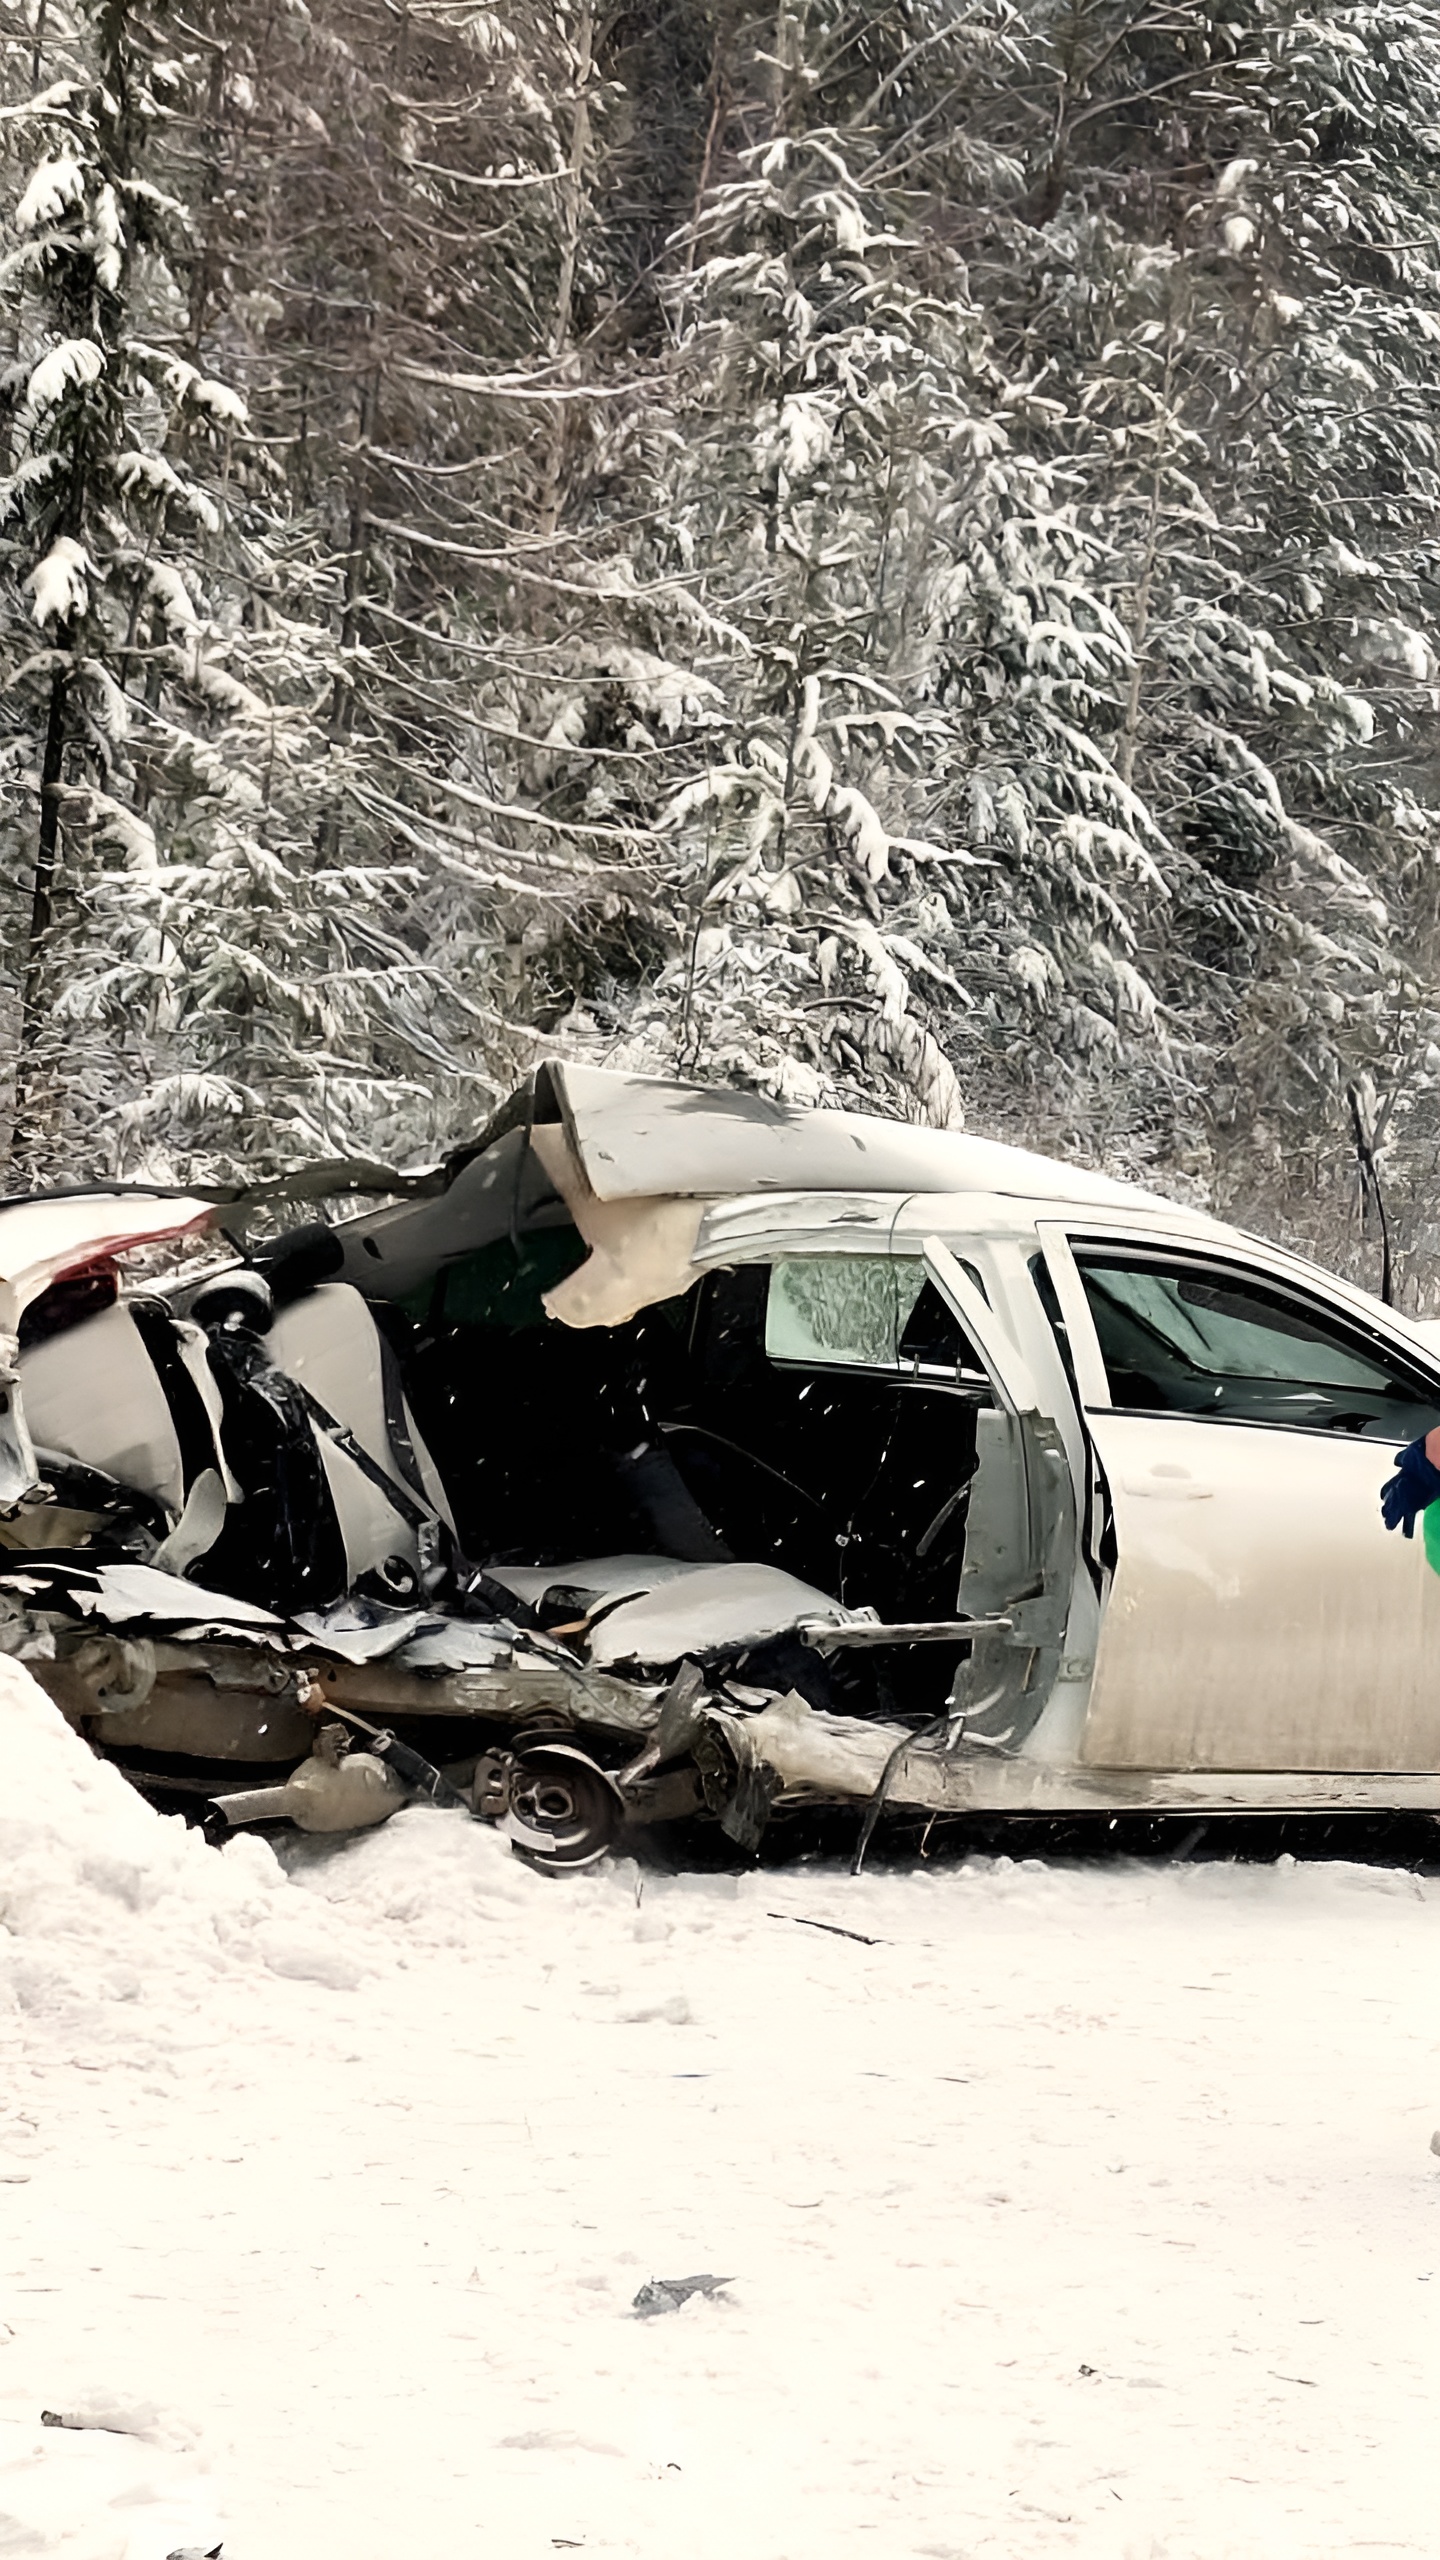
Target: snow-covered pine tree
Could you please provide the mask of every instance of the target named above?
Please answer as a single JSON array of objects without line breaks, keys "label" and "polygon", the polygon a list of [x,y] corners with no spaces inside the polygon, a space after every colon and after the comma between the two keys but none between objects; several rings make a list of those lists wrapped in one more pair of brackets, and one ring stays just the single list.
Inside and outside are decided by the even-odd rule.
[{"label": "snow-covered pine tree", "polygon": [[164,185],[167,139],[183,111],[190,65],[163,51],[160,13],[119,0],[63,18],[48,13],[36,94],[12,120],[32,137],[32,167],[13,207],[3,285],[16,357],[6,384],[9,457],[0,581],[6,658],[6,877],[18,922],[13,1163],[30,1176],[91,1168],[219,1170],[374,1144],[409,1092],[424,1114],[436,1048],[432,974],[403,933],[410,882],[399,866],[346,858],[330,821],[345,775],[345,748],[326,725],[335,661],[322,624],[327,573],[288,540],[268,456],[248,433],[244,397],[185,353],[184,265],[192,249],[184,209]]},{"label": "snow-covered pine tree", "polygon": [[464,1016],[473,1041],[469,1081],[446,1072],[437,1043],[428,1115],[412,1140],[427,1147],[474,1120],[482,1067],[502,1089],[536,1054],[537,1026],[513,1012],[530,916],[566,910],[587,855],[551,813],[512,795],[518,695],[547,653],[546,599],[578,577],[574,541],[555,536],[572,412],[582,412],[575,342],[586,312],[584,198],[594,74],[582,9],[389,6],[387,0],[336,0],[303,14],[212,0],[199,16],[210,55],[205,107],[188,145],[209,331],[245,367],[256,434],[284,463],[276,495],[295,541],[336,571],[328,625],[335,674],[324,717],[343,777],[333,823],[348,847],[413,868],[409,915],[433,966],[436,1005]]},{"label": "snow-covered pine tree", "polygon": [[[1134,962],[1134,909],[1159,893],[1156,831],[1108,753],[1130,677],[1128,638],[1095,579],[1104,555],[1054,471],[1016,448],[1029,392],[1007,382],[954,252],[914,222],[914,184],[897,165],[916,118],[906,74],[915,29],[814,5],[773,19],[726,25],[723,96],[706,129],[700,209],[672,253],[673,342],[661,394],[593,438],[591,481],[636,528],[624,576],[592,577],[593,606],[552,616],[567,670],[526,720],[552,747],[534,776],[574,818],[632,826],[634,857],[596,905],[618,941],[671,953],[636,1002],[620,982],[568,1032],[626,1040],[625,1055],[820,1096],[888,1095],[897,1107],[953,1125],[963,1112],[959,1078],[1023,1044],[1035,991],[1053,1001],[1071,1042],[1102,1043],[1117,1060],[1159,1047],[1153,1000]],[[928,32],[935,95],[965,75],[977,38],[968,23],[946,19]]]},{"label": "snow-covered pine tree", "polygon": [[[10,44],[0,161],[23,200],[38,146],[82,192],[15,239],[0,298],[7,375],[5,879],[19,1010],[50,707],[65,674],[54,913],[41,937],[65,1011],[32,1005],[37,1094],[53,1051],[64,1099],[52,1150],[218,1153],[246,1111],[278,1153],[340,1140],[431,1148],[545,1044],[979,1122],[1200,1181],[1254,1218],[1327,1237],[1350,1184],[1347,1084],[1372,1079],[1393,1182],[1426,1219],[1440,1124],[1434,789],[1438,10],[1389,0],[1030,0],[956,11],[943,0],[655,11],[327,0],[130,15],[133,198],[93,95],[103,15],[47,0],[43,33]],[[86,436],[96,457],[71,634],[23,582],[55,548],[63,478]],[[104,184],[122,208],[118,303],[61,323],[57,290],[92,261]],[[104,356],[98,375],[35,408],[26,387],[52,351],[85,338]],[[205,381],[243,390],[249,421],[206,404]]]},{"label": "snow-covered pine tree", "polygon": [[[671,533],[634,552],[637,596],[568,641],[580,677],[552,716],[577,753],[547,770],[578,812],[628,804],[638,824],[690,755],[706,762],[669,803],[682,859],[636,869],[674,958],[638,1006],[618,976],[592,1026],[658,1062],[682,1023],[704,1068],[774,1075],[798,1048],[825,1087],[875,1084],[878,1016],[925,1019],[986,1117],[1202,1180],[1239,1206],[1328,1234],[1352,1176],[1346,1084],[1367,1071],[1405,1103],[1386,1123],[1395,1179],[1431,1181],[1435,1018],[1433,550],[1437,12],[1374,6],[1314,13],[1289,0],[1213,9],[1143,0],[1029,0],[1009,16],[795,10],[717,31],[699,221],[677,236],[668,271],[682,319],[670,399],[648,402],[626,465],[624,424],[600,440],[596,483],[636,519],[654,491]],[[834,779],[863,793],[883,834],[989,860],[869,883],[793,852],[826,824],[797,781],[814,722]],[[847,898],[892,952],[899,939],[958,980],[961,996],[899,957],[900,982],[864,981],[842,933]],[[825,697],[839,670],[886,688],[905,716],[879,754],[857,726]],[[601,739],[651,759],[601,779],[581,750]],[[686,581],[692,624],[665,610],[663,570]],[[799,994],[824,951],[825,986]]]},{"label": "snow-covered pine tree", "polygon": [[1140,951],[1190,1070],[1173,1094],[1093,1090],[1092,1113],[1123,1144],[1126,1126],[1253,1216],[1281,1217],[1333,1245],[1335,1200],[1353,1178],[1346,1085],[1369,1071],[1404,1099],[1387,1132],[1400,1181],[1433,1178],[1435,919],[1433,545],[1437,452],[1429,378],[1440,311],[1435,140],[1440,92],[1440,13],[1378,5],[1313,11],[1284,0],[1221,8],[1071,0],[1025,11],[1030,40],[1010,59],[999,53],[964,101],[956,142],[1006,154],[1017,174],[1008,190],[951,188],[958,239],[1008,367],[1043,389],[1026,441],[1066,477],[1111,554],[1107,596],[1131,638],[1135,660],[1114,759],[1156,816],[1168,894]]}]

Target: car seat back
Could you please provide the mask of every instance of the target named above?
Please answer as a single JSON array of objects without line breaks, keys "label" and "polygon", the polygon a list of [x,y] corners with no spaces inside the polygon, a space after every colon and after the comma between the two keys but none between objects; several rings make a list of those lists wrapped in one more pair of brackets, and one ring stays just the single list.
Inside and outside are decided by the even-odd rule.
[{"label": "car seat back", "polygon": [[155,1302],[121,1300],[24,1350],[19,1363],[22,1401],[34,1444],[107,1474],[158,1503],[172,1523],[181,1516],[191,1485],[207,1467],[226,1473],[218,1455],[220,1399],[208,1366],[204,1339],[196,1327],[178,1324]]},{"label": "car seat back", "polygon": [[[422,1561],[416,1511],[454,1531],[445,1489],[405,1397],[395,1356],[359,1291],[346,1283],[326,1283],[310,1290],[277,1312],[265,1343],[271,1360],[309,1394],[322,1459],[344,1538],[348,1582],[386,1571],[397,1560],[415,1574]],[[370,1463],[368,1470],[343,1444],[347,1436]],[[326,1429],[327,1419],[341,1427],[339,1436]]]}]

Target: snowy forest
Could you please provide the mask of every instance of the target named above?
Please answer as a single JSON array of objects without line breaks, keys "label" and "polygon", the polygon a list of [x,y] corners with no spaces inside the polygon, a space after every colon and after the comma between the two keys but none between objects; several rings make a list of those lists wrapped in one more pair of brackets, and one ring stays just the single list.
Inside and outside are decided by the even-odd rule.
[{"label": "snowy forest", "polygon": [[1355,1134],[1376,1145],[1407,1304],[1430,1304],[1440,1277],[1440,519],[1440,7],[1375,0],[775,0],[76,0],[10,0],[0,106],[0,803],[4,1134],[11,1188],[95,1175],[220,1181],[324,1157],[433,1162],[548,1052],[1014,1137],[1136,1174],[1377,1278]]}]

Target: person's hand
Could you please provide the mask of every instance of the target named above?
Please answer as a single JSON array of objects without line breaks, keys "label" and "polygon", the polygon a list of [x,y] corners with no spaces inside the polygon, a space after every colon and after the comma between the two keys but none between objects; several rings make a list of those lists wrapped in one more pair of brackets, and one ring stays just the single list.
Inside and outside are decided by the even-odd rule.
[{"label": "person's hand", "polygon": [[1400,1528],[1406,1539],[1413,1538],[1415,1518],[1440,1496],[1440,1425],[1412,1443],[1397,1455],[1397,1472],[1383,1485],[1380,1498],[1383,1520],[1388,1531]]}]

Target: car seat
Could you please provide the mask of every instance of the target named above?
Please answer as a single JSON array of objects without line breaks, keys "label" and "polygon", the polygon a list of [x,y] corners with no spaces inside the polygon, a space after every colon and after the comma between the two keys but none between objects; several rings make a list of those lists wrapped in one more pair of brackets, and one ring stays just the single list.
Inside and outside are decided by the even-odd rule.
[{"label": "car seat", "polygon": [[277,1311],[266,1341],[271,1360],[304,1389],[344,1543],[347,1588],[372,1575],[397,1592],[418,1589],[435,1541],[425,1533],[441,1526],[453,1536],[454,1524],[444,1486],[405,1397],[396,1357],[361,1293],[347,1283],[317,1285]]},{"label": "car seat", "polygon": [[172,1527],[179,1522],[199,1476],[212,1470],[229,1500],[241,1491],[228,1474],[219,1447],[221,1405],[200,1328],[178,1322],[154,1299],[122,1299],[21,1351],[19,1363],[20,1391],[31,1438],[37,1447],[105,1474],[157,1504]]}]

